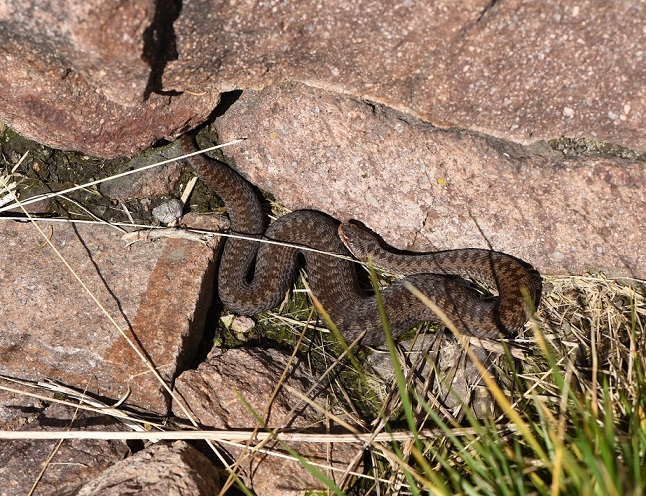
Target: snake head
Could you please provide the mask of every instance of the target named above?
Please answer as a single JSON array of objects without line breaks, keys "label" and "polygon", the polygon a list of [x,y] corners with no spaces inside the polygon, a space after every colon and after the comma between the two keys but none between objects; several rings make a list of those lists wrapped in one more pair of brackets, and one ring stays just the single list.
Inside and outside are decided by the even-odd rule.
[{"label": "snake head", "polygon": [[374,235],[356,223],[345,222],[338,226],[338,234],[341,239],[350,252],[360,261],[365,262],[374,255],[375,247],[379,246],[378,242]]}]

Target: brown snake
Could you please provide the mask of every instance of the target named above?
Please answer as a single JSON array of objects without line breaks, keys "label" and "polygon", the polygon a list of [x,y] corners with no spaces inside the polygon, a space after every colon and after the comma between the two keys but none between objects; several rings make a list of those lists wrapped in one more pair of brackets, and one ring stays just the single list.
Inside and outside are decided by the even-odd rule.
[{"label": "brown snake", "polygon": [[[200,179],[222,199],[227,209],[233,232],[247,237],[262,238],[344,255],[353,254],[360,261],[372,259],[375,266],[401,274],[440,308],[462,333],[483,338],[498,338],[518,331],[528,319],[530,308],[537,308],[541,293],[541,277],[531,266],[516,258],[502,253],[480,249],[467,249],[422,253],[395,253],[383,248],[372,234],[354,224],[341,224],[321,212],[306,210],[296,211],[281,217],[266,228],[259,198],[251,184],[222,162],[197,155],[187,159]],[[378,344],[384,341],[384,332],[375,297],[368,295],[360,288],[354,262],[307,250],[228,237],[225,243],[219,266],[218,283],[220,300],[232,311],[246,315],[253,315],[271,309],[280,303],[293,282],[298,265],[299,254],[304,258],[310,289],[346,339],[352,341],[365,332],[362,344]],[[392,332],[395,337],[422,322],[439,320],[437,316],[405,287],[400,280],[382,290],[383,301]],[[496,289],[499,297],[493,299],[482,299],[461,277],[475,278]],[[197,151],[193,138],[185,135],[182,141],[186,153]]]}]

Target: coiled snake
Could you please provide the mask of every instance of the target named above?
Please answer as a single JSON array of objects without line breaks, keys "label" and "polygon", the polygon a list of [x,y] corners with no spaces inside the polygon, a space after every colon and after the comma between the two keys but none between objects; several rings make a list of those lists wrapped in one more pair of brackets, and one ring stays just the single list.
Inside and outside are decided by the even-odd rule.
[{"label": "coiled snake", "polygon": [[[506,336],[519,330],[528,319],[529,309],[538,306],[541,290],[541,278],[535,270],[523,261],[502,253],[480,249],[464,249],[424,253],[395,253],[384,248],[372,234],[354,224],[342,224],[320,212],[308,210],[295,211],[280,218],[266,228],[259,198],[251,184],[222,162],[198,155],[189,158],[189,163],[202,181],[219,196],[226,206],[233,232],[249,237],[264,238],[296,245],[288,247],[233,238],[226,239],[219,266],[218,283],[220,300],[232,311],[246,315],[253,315],[271,309],[280,303],[293,282],[298,265],[299,256],[304,257],[310,289],[346,339],[351,342],[365,332],[362,344],[379,344],[385,340],[375,296],[366,294],[360,287],[353,262],[297,247],[302,246],[325,252],[354,256],[361,262],[371,258],[376,266],[402,275],[443,310],[461,333],[486,338]],[[382,290],[382,298],[392,332],[395,337],[422,322],[439,320],[437,316],[398,281]],[[463,277],[478,279],[497,290],[498,298],[483,299],[467,285]],[[188,153],[198,150],[192,137],[185,135],[182,140],[184,150]]]}]

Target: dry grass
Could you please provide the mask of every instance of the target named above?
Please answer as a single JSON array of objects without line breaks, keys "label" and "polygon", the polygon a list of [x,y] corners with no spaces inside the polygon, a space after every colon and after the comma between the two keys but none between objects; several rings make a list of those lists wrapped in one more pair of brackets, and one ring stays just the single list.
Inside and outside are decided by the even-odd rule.
[{"label": "dry grass", "polygon": [[543,305],[539,314],[546,339],[552,347],[554,355],[564,369],[570,369],[582,393],[590,398],[595,414],[602,407],[601,380],[607,382],[610,405],[616,418],[621,418],[627,415],[625,400],[636,405],[642,385],[637,380],[636,372],[646,370],[645,361],[646,293],[644,289],[644,281],[608,279],[601,275],[582,277],[553,277],[546,280],[551,283],[551,291],[545,295]]}]

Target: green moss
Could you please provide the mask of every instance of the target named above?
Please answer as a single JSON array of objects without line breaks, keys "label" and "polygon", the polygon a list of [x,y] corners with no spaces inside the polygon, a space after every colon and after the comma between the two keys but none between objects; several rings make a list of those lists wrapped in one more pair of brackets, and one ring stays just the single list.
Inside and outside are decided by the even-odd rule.
[{"label": "green moss", "polygon": [[641,153],[616,144],[602,142],[587,138],[574,138],[562,137],[557,139],[549,140],[548,143],[551,148],[562,153],[565,157],[590,156],[602,156],[615,157],[636,162],[641,161],[646,161],[646,153]]}]

